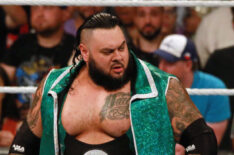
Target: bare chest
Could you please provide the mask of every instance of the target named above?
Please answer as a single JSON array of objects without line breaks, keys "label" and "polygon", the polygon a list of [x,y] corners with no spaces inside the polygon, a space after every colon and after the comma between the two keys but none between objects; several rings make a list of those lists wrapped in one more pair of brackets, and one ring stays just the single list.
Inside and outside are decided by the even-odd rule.
[{"label": "bare chest", "polygon": [[129,108],[130,94],[125,92],[118,92],[113,94],[99,93],[89,93],[88,96],[82,93],[74,95],[68,95],[63,107],[62,114],[62,122],[65,129],[69,134],[74,135],[78,135],[93,133],[102,134],[104,133],[113,137],[119,137],[128,130],[130,126],[129,113]]}]

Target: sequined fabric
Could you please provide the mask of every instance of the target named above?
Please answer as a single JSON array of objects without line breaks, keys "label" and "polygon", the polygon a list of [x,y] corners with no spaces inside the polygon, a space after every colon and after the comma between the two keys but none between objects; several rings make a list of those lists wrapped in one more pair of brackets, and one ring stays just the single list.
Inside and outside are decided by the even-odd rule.
[{"label": "sequined fabric", "polygon": [[[158,69],[147,63],[146,63],[154,80],[154,84],[155,84],[158,92],[157,96],[153,98],[143,99],[136,100],[131,103],[131,111],[132,125],[133,125],[136,142],[136,147],[139,155],[170,155],[175,154],[174,151],[175,144],[173,136],[173,133],[170,121],[166,102],[165,93],[167,87],[169,75],[163,72]],[[137,63],[138,74],[137,76],[135,88],[136,89],[136,93],[141,94],[149,94],[151,91],[149,82],[146,78],[145,72],[138,62]]]}]

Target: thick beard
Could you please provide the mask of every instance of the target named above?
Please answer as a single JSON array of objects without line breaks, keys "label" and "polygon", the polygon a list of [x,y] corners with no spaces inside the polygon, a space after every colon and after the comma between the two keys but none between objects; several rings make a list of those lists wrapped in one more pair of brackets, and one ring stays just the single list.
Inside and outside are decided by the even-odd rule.
[{"label": "thick beard", "polygon": [[139,31],[142,37],[149,41],[151,41],[156,38],[158,38],[156,37],[160,34],[161,30],[162,29],[158,29],[152,34],[145,34],[141,31]]},{"label": "thick beard", "polygon": [[91,78],[94,82],[96,84],[100,86],[101,86],[108,91],[112,91],[117,90],[123,87],[126,83],[130,81],[133,72],[134,68],[134,64],[132,59],[130,55],[129,58],[129,62],[127,67],[122,77],[118,78],[113,78],[112,76],[108,75],[102,71],[98,66],[97,68],[96,62],[92,59],[94,58],[90,57],[90,61],[88,65],[89,65],[89,74]]},{"label": "thick beard", "polygon": [[38,34],[44,37],[48,37],[58,32],[60,28],[60,26],[57,26],[59,27],[44,29],[46,30],[37,31],[36,29],[37,34]]}]

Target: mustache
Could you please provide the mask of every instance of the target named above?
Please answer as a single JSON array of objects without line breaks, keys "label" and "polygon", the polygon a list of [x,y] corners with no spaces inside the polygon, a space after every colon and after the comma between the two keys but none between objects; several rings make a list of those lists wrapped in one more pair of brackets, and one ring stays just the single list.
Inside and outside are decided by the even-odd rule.
[{"label": "mustache", "polygon": [[154,28],[155,27],[151,24],[147,24],[142,28],[144,29],[148,27]]},{"label": "mustache", "polygon": [[111,68],[115,68],[113,67],[116,66],[116,65],[124,68],[124,65],[120,62],[114,62],[111,66]]}]

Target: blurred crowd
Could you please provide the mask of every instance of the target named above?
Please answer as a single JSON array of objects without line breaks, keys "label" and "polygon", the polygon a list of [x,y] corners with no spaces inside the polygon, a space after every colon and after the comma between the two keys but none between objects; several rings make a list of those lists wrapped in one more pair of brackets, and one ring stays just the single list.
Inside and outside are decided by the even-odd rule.
[{"label": "blurred crowd", "polygon": [[[164,71],[176,75],[186,88],[234,88],[234,47],[234,8],[227,7],[223,8],[175,7],[94,7],[50,6],[0,6],[0,86],[37,86],[42,78],[53,68],[60,68],[72,64],[76,31],[89,16],[99,12],[107,12],[116,15],[120,20],[123,26],[129,48],[137,57],[158,67]],[[234,132],[232,126],[234,107],[234,97],[220,96],[205,97],[191,96],[191,98],[201,112],[208,124],[213,128],[219,145],[220,153],[225,152],[234,152]],[[26,116],[32,101],[32,94],[6,94],[0,93],[0,147],[6,147],[10,145],[22,121]],[[170,48],[176,51],[165,50]]]}]

